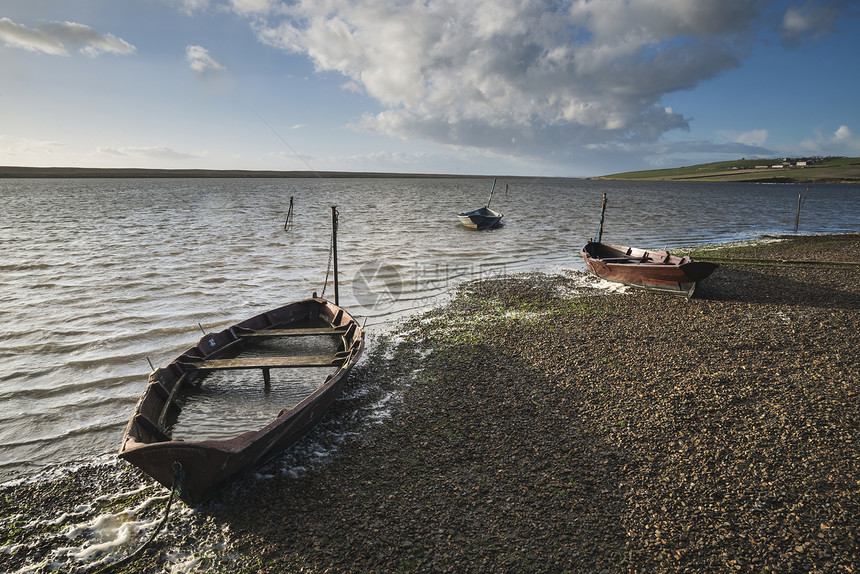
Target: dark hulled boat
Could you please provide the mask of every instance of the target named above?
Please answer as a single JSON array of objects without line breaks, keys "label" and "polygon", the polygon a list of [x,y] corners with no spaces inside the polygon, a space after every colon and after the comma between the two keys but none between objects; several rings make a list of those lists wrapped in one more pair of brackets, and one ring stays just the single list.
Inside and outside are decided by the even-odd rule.
[{"label": "dark hulled boat", "polygon": [[[151,372],[147,385],[133,411],[122,440],[119,456],[140,469],[168,488],[174,487],[177,473],[183,474],[179,497],[191,506],[208,498],[233,477],[252,469],[295,443],[318,423],[342,390],[351,369],[359,358],[364,348],[364,333],[357,321],[342,308],[324,299],[313,296],[255,316],[217,333],[208,334],[166,366]],[[314,390],[294,406],[282,409],[273,420],[261,428],[245,431],[227,439],[189,440],[173,439],[169,428],[182,416],[181,398],[206,384],[206,376],[217,370],[261,370],[260,393],[271,385],[270,369],[292,369],[326,366],[330,371]],[[292,354],[273,357],[254,348],[261,340],[294,337],[336,338],[336,352],[319,355]],[[185,409],[193,408],[193,398],[185,403]]]},{"label": "dark hulled boat", "polygon": [[462,225],[469,228],[481,230],[488,229],[499,225],[503,215],[496,212],[487,207],[483,207],[469,212],[457,214]]},{"label": "dark hulled boat", "polygon": [[486,206],[471,211],[457,214],[460,222],[466,228],[481,230],[490,229],[499,226],[503,215],[490,209],[490,205],[493,195],[496,183],[496,179],[494,179],[490,195]]}]

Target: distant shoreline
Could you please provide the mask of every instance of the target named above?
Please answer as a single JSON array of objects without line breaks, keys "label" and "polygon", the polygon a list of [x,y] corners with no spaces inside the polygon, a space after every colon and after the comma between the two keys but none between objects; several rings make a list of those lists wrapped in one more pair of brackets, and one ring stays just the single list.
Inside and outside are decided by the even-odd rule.
[{"label": "distant shoreline", "polygon": [[846,178],[804,178],[782,177],[744,179],[734,179],[714,177],[702,178],[684,178],[672,179],[650,178],[640,178],[636,179],[616,177],[601,176],[585,179],[612,181],[637,182],[645,181],[649,182],[684,183],[716,182],[731,183],[785,184],[857,184],[859,180]]},{"label": "distant shoreline", "polygon": [[499,176],[475,174],[447,174],[363,172],[313,171],[243,170],[184,169],[118,168],[35,167],[0,166],[0,178],[157,178],[483,178],[502,177],[509,180],[518,179],[583,179],[581,178],[553,178],[542,176]]},{"label": "distant shoreline", "polygon": [[508,180],[527,180],[546,179],[628,181],[695,182],[699,181],[720,182],[790,184],[811,184],[815,183],[852,184],[860,183],[860,178],[853,171],[815,175],[814,168],[801,175],[800,170],[792,170],[791,175],[784,173],[766,175],[752,170],[731,173],[727,172],[704,174],[683,173],[693,169],[676,170],[671,176],[660,174],[660,170],[588,177],[565,177],[510,175],[409,173],[334,171],[227,170],[205,169],[112,168],[44,167],[0,166],[0,179],[78,178],[109,179],[179,178],[288,179],[308,178],[331,179],[345,178],[409,179],[451,179],[455,178],[476,179],[501,178]]}]

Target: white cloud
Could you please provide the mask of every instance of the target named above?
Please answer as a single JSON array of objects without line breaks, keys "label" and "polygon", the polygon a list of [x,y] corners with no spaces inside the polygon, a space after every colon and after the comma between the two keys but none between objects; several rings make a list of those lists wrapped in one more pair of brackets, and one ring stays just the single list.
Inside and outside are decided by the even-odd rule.
[{"label": "white cloud", "polygon": [[101,154],[124,157],[139,157],[163,160],[176,160],[191,159],[197,157],[193,155],[176,151],[166,146],[148,146],[146,147],[127,147],[119,148],[99,147],[97,151]]},{"label": "white cloud", "polygon": [[846,126],[842,124],[834,133],[834,141],[851,141],[854,137],[852,131]]},{"label": "white cloud", "polygon": [[808,0],[804,3],[792,5],[787,8],[783,17],[781,29],[784,43],[790,46],[795,46],[801,44],[815,41],[835,31],[837,22],[844,2],[839,0],[821,1]]},{"label": "white cloud", "polygon": [[764,146],[769,135],[768,130],[758,129],[760,130],[752,130],[744,132],[724,131],[717,132],[728,141],[751,146]]},{"label": "white cloud", "polygon": [[100,34],[90,27],[82,24],[67,22],[53,22],[42,26],[43,31],[57,38],[61,41],[74,45],[81,45],[80,51],[89,56],[94,57],[104,53],[112,53],[127,55],[135,52],[135,47],[123,40],[111,34]]},{"label": "white cloud", "polygon": [[278,0],[221,0],[221,2],[210,0],[165,0],[169,3],[173,4],[182,12],[189,15],[208,10],[214,6],[215,10],[220,11],[230,11],[238,15],[248,17],[267,14],[275,10],[278,4]]},{"label": "white cloud", "polygon": [[856,136],[850,128],[845,125],[841,125],[830,137],[825,140],[825,149],[833,155],[841,155],[852,156],[860,154],[860,137]]},{"label": "white cloud", "polygon": [[273,9],[275,0],[228,0],[233,11],[238,14],[244,16],[249,16],[269,13]]},{"label": "white cloud", "polygon": [[80,52],[91,57],[95,57],[105,53],[128,55],[135,52],[135,47],[127,42],[111,34],[100,34],[90,27],[82,24],[70,22],[52,22],[41,25],[38,30],[31,29],[21,24],[17,24],[8,18],[0,18],[0,41],[7,46],[52,55],[68,55],[67,44],[80,47]]},{"label": "white cloud", "polygon": [[846,125],[842,125],[831,134],[824,134],[818,133],[812,138],[808,138],[800,142],[799,146],[806,154],[815,155],[854,156],[860,154],[860,137],[856,136],[850,128]]},{"label": "white cloud", "polygon": [[380,102],[386,110],[360,119],[354,127],[406,138],[419,137],[446,144],[509,152],[558,150],[559,146],[618,141],[654,141],[668,131],[688,128],[688,119],[660,103],[664,94],[691,88],[740,64],[756,22],[756,3],[740,0],[603,0],[594,3],[583,0],[432,0],[393,3],[386,0],[298,0],[282,7],[286,17],[255,24],[260,40],[287,51],[306,54],[320,72],[335,71],[345,76],[350,89],[358,89]]},{"label": "white cloud", "polygon": [[0,18],[0,40],[7,46],[22,49],[33,52],[40,52],[52,55],[67,55],[67,51],[61,42],[45,33],[14,23],[10,18]]},{"label": "white cloud", "polygon": [[179,7],[180,11],[190,15],[195,12],[203,10],[209,7],[211,1],[207,0],[168,0]]},{"label": "white cloud", "polygon": [[192,70],[201,73],[222,71],[226,68],[218,62],[209,54],[208,50],[200,46],[192,45],[186,46],[186,58]]},{"label": "white cloud", "polygon": [[65,144],[58,141],[50,140],[15,139],[2,136],[0,139],[0,156],[19,157],[19,156],[52,157],[64,152],[66,148]]}]

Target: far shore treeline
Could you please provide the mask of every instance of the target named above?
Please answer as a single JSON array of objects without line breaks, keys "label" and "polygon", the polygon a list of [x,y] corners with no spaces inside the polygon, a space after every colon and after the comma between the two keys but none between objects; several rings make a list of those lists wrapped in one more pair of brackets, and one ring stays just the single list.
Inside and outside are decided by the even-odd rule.
[{"label": "far shore treeline", "polygon": [[[797,158],[742,159],[666,169],[626,172],[589,178],[563,178],[568,179],[596,179],[638,181],[705,181],[779,183],[860,183],[860,157],[807,157]],[[38,167],[0,166],[0,178],[474,178],[495,176],[476,174],[445,174],[315,171],[239,170],[112,168]],[[537,179],[532,176],[503,176],[508,179]]]}]

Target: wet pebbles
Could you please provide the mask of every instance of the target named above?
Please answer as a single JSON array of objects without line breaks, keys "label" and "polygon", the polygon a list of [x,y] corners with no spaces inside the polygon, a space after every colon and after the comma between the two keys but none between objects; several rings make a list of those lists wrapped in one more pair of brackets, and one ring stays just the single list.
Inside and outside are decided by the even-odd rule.
[{"label": "wet pebbles", "polygon": [[[273,489],[224,514],[223,520],[242,526],[235,546],[260,552],[261,564],[310,571],[571,572],[854,572],[860,563],[860,273],[857,268],[832,269],[723,265],[691,299],[641,292],[593,297],[577,276],[520,276],[468,285],[450,306],[409,323],[387,351],[364,364],[362,377],[385,376],[402,386],[402,400],[391,420],[350,443],[341,458],[319,473]],[[748,257],[860,261],[860,238],[814,239],[812,246],[779,244],[743,254]]]},{"label": "wet pebbles", "polygon": [[[694,299],[635,291],[611,295],[596,286],[584,286],[581,274],[515,276],[468,284],[450,304],[406,323],[397,335],[378,342],[356,370],[354,386],[373,385],[394,397],[391,417],[344,442],[332,462],[299,477],[275,476],[234,500],[205,507],[197,536],[206,536],[207,528],[229,527],[231,569],[249,572],[857,572],[860,563],[860,269],[724,265],[699,287]],[[808,238],[747,249],[743,257],[860,261],[860,236]],[[161,571],[160,557],[154,550],[135,564],[139,571]]]}]

